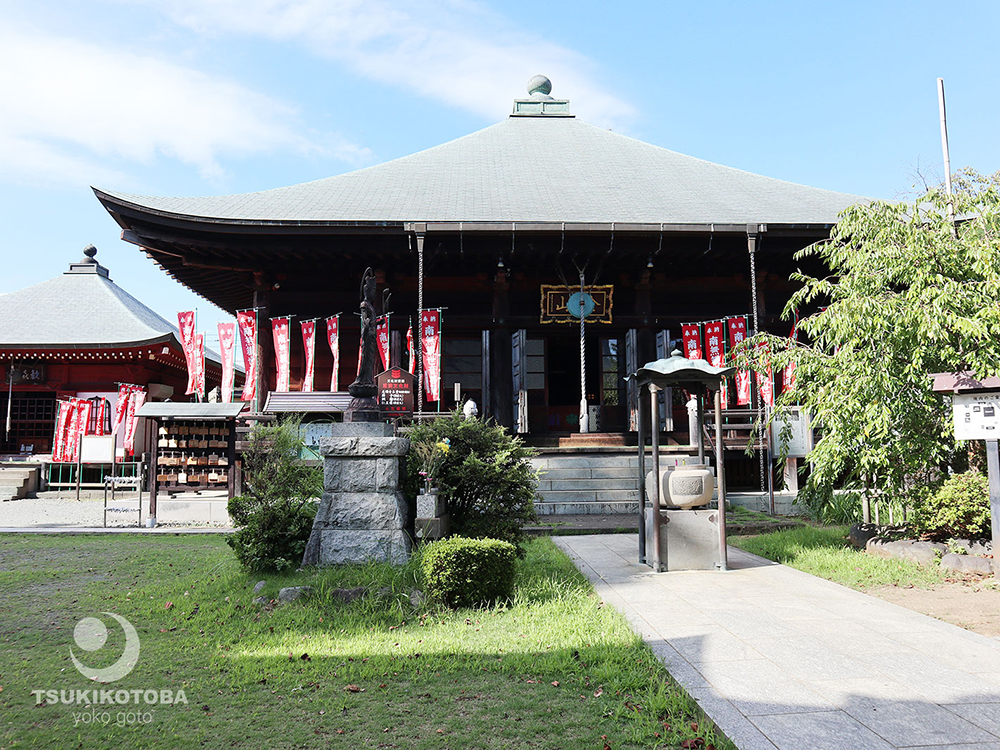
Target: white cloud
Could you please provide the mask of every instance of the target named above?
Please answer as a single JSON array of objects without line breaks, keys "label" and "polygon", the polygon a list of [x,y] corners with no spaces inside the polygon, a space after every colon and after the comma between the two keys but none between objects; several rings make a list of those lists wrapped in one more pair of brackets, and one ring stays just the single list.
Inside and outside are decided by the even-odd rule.
[{"label": "white cloud", "polygon": [[474,0],[250,0],[155,0],[151,5],[177,22],[204,34],[235,33],[306,45],[314,55],[341,62],[368,79],[412,90],[418,94],[493,119],[508,109],[513,96],[527,95],[521,84],[534,74],[543,73],[553,80],[555,96],[573,97],[573,109],[593,123],[619,128],[633,118],[635,110],[595,82],[592,63],[583,55],[545,40],[539,33],[512,27],[506,20]]},{"label": "white cloud", "polygon": [[209,180],[221,175],[220,157],[286,149],[321,153],[351,160],[366,156],[365,151],[335,136],[325,136],[322,144],[300,135],[296,130],[296,109],[236,83],[152,57],[70,39],[10,28],[0,29],[0,172],[10,179],[36,183],[79,184],[103,180],[120,185],[120,170],[105,165],[120,160],[149,164],[160,154],[194,166]]}]

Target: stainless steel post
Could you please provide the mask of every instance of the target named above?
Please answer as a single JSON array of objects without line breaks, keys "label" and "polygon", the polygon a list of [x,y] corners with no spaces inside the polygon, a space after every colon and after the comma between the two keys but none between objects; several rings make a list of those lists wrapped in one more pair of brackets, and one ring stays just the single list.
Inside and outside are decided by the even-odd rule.
[{"label": "stainless steel post", "polygon": [[[641,403],[642,397],[642,390],[640,386],[638,395],[637,426],[638,455],[639,493],[639,514],[638,521],[639,543],[639,564],[646,564],[645,516],[646,496],[645,479],[646,475],[645,466],[645,437],[644,433],[645,425]],[[656,421],[656,417],[651,415],[651,421]]]},{"label": "stainless steel post", "polygon": [[[662,572],[664,568],[661,561],[661,493],[659,447],[659,420],[651,420],[651,437],[654,481],[655,489],[652,501],[653,533],[653,549],[654,559],[652,568],[656,572]],[[657,394],[659,390],[657,386],[650,384],[651,406],[654,410],[658,409],[658,403]]]},{"label": "stainless steel post", "polygon": [[716,476],[718,492],[719,536],[719,566],[722,571],[728,570],[726,511],[726,488],[724,464],[724,448],[722,440],[721,387],[715,394],[716,448]]}]

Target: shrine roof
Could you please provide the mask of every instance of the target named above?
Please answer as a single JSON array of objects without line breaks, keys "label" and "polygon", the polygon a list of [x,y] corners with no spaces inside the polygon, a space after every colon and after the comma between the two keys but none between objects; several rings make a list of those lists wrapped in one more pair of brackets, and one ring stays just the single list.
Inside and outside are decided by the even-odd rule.
[{"label": "shrine roof", "polygon": [[[583,122],[568,114],[568,101],[542,97],[547,101],[517,100],[514,115],[493,126],[421,152],[353,172],[301,184],[258,192],[204,197],[157,197],[94,189],[98,197],[112,214],[122,205],[140,213],[210,223],[285,226],[423,222],[465,222],[689,224],[738,224],[833,225],[843,209],[866,198],[775,179],[691,157]],[[556,105],[552,114],[530,114],[535,110]]]},{"label": "shrine roof", "polygon": [[[83,260],[71,264],[68,271],[52,279],[0,296],[0,348],[120,348],[165,343],[180,351],[179,334],[176,327],[113,282],[107,269],[95,261],[96,249],[88,245]],[[206,352],[208,360],[219,362],[218,354]]]}]

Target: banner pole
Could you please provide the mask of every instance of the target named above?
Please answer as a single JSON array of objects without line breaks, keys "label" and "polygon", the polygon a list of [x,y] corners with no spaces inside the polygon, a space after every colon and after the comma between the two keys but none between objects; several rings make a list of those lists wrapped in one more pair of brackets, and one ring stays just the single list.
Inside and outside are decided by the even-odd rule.
[{"label": "banner pole", "polygon": [[13,359],[8,367],[8,376],[9,384],[8,399],[6,419],[6,435],[5,440],[9,441],[12,423],[12,391],[14,371]]},{"label": "banner pole", "polygon": [[442,389],[443,383],[443,319],[442,308],[437,308],[438,316],[438,343],[439,347],[438,358],[438,376],[439,384],[438,389],[437,412],[441,413],[441,403],[443,399]]}]

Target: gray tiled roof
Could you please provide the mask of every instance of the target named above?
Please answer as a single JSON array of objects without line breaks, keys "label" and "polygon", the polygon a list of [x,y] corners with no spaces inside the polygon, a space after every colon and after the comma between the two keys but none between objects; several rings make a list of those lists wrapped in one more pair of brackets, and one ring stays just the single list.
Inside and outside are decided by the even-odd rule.
[{"label": "gray tiled roof", "polygon": [[690,224],[728,223],[833,224],[841,210],[863,198],[769,178],[690,157],[566,117],[511,117],[503,122],[425,151],[358,171],[298,185],[254,193],[209,197],[149,197],[110,192],[114,198],[166,213],[220,220],[247,220],[267,222],[371,222],[435,221],[446,222],[600,222]]},{"label": "gray tiled roof", "polygon": [[79,273],[69,272],[44,282],[0,296],[0,347],[45,345],[78,347],[85,346],[103,347],[163,340],[172,335],[177,336],[177,329],[164,319],[100,273]]}]

